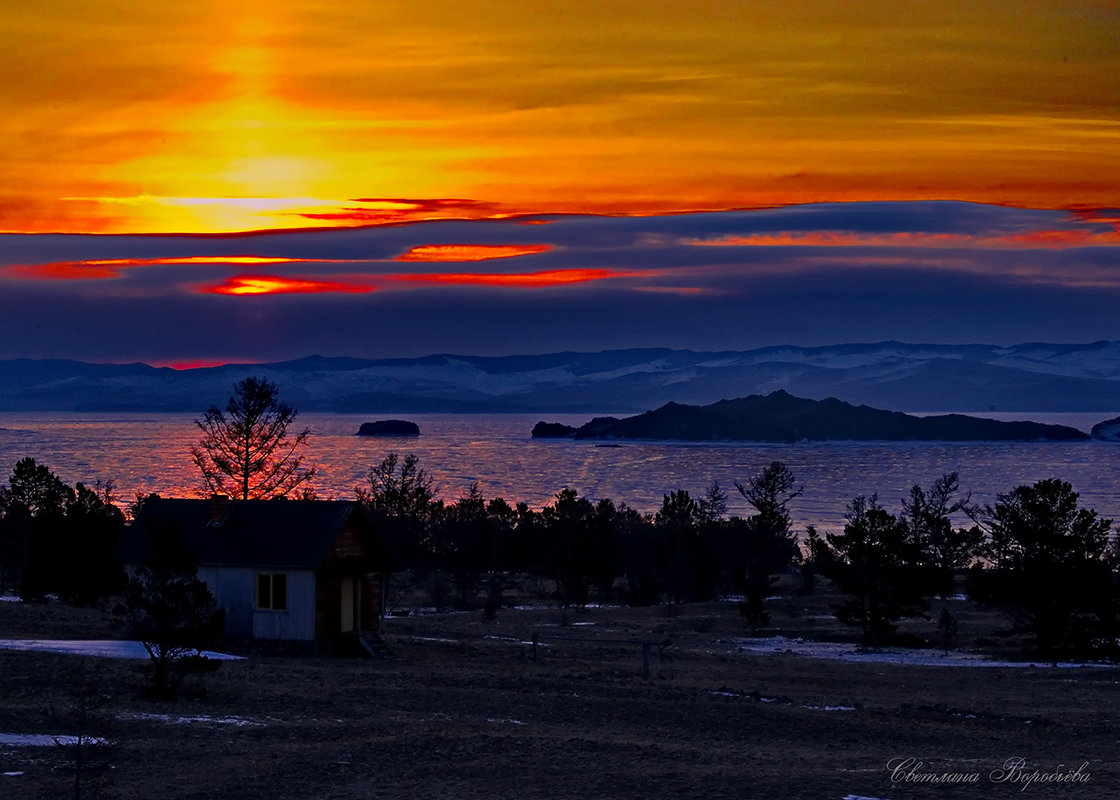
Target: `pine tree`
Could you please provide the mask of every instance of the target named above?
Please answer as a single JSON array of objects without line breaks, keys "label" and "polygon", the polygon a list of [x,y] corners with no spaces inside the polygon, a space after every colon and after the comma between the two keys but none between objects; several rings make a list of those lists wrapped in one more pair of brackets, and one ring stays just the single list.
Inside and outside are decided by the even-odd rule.
[{"label": "pine tree", "polygon": [[1114,575],[1108,557],[1112,520],[1098,518],[1097,512],[1079,506],[1079,496],[1069,483],[1056,479],[1049,479],[999,495],[995,505],[986,507],[976,515],[989,534],[993,568],[976,571],[970,576],[969,590],[974,599],[1000,607],[1013,619],[1013,630],[1031,634],[1039,651],[1047,655],[1063,651],[1087,652],[1101,629],[1112,629],[1115,604]]},{"label": "pine tree", "polygon": [[814,558],[823,574],[850,598],[833,607],[839,621],[860,625],[864,645],[876,646],[886,643],[895,633],[897,620],[922,615],[930,608],[928,598],[937,588],[937,572],[931,563],[930,555],[920,542],[910,536],[906,525],[879,505],[876,497],[858,496],[849,504],[846,524],[841,534],[829,533],[813,540]]},{"label": "pine tree", "polygon": [[148,531],[153,557],[128,580],[123,595],[132,635],[144,645],[152,662],[154,691],[159,695],[170,694],[170,669],[177,660],[197,653],[220,637],[224,617],[206,583],[197,577],[197,565],[191,553],[183,546],[178,529],[173,528],[154,528]]},{"label": "pine tree", "polygon": [[277,386],[267,379],[250,377],[236,383],[224,411],[214,405],[195,423],[204,434],[198,445],[191,448],[192,460],[199,469],[209,492],[244,499],[283,496],[315,477],[316,469],[303,466],[303,454],[310,431],[305,429],[293,438],[288,438],[288,430],[298,413],[295,409],[277,399]]}]

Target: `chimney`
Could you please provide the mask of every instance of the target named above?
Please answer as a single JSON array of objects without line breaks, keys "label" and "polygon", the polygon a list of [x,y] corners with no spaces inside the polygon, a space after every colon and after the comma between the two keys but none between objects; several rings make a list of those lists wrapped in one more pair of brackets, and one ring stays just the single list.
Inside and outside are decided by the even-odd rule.
[{"label": "chimney", "polygon": [[229,512],[230,498],[226,495],[213,494],[210,499],[210,526],[220,526]]}]

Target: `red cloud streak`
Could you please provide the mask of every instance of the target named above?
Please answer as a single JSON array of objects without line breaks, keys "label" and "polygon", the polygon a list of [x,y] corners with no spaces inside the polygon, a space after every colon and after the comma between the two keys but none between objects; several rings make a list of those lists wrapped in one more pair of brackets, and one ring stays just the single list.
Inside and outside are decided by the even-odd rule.
[{"label": "red cloud streak", "polygon": [[298,263],[307,263],[309,259],[239,255],[226,256],[195,256],[101,259],[20,265],[13,265],[12,270],[28,277],[49,280],[101,280],[119,277],[121,270],[140,267],[188,265],[266,265]]},{"label": "red cloud streak", "polygon": [[601,269],[567,269],[530,273],[456,273],[400,274],[385,276],[386,280],[402,282],[449,285],[471,285],[528,288],[537,288],[596,281],[608,279],[650,274]]},{"label": "red cloud streak", "polygon": [[415,246],[397,257],[396,261],[411,262],[472,262],[528,255],[546,252],[554,248],[550,244],[515,245],[441,244]]}]

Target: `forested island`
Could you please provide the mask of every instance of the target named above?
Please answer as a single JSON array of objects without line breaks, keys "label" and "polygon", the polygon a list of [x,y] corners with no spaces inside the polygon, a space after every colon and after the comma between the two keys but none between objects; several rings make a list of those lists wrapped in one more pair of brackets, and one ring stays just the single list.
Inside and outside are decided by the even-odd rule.
[{"label": "forested island", "polygon": [[363,436],[418,436],[420,432],[419,426],[414,422],[396,419],[388,419],[362,423],[356,435]]},{"label": "forested island", "polygon": [[766,395],[756,395],[699,406],[669,403],[655,410],[626,418],[598,417],[577,428],[556,423],[539,422],[532,431],[533,438],[626,439],[783,442],[864,440],[869,441],[1074,441],[1090,439],[1089,435],[1072,427],[1026,421],[1007,422],[958,414],[919,417],[903,413],[855,405],[833,398],[818,401],[796,397],[781,389]]}]

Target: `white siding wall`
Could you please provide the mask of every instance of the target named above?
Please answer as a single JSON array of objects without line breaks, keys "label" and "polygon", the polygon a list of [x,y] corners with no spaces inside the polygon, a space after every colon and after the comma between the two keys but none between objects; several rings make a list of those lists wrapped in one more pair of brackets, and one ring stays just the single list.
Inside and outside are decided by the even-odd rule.
[{"label": "white siding wall", "polygon": [[[261,571],[254,568],[199,566],[198,577],[206,582],[221,608],[226,610],[226,633],[231,636],[265,639],[312,640],[315,634],[315,573],[309,570],[287,570],[287,611],[259,610],[255,608],[257,575]],[[282,570],[266,570],[277,573]]]}]

